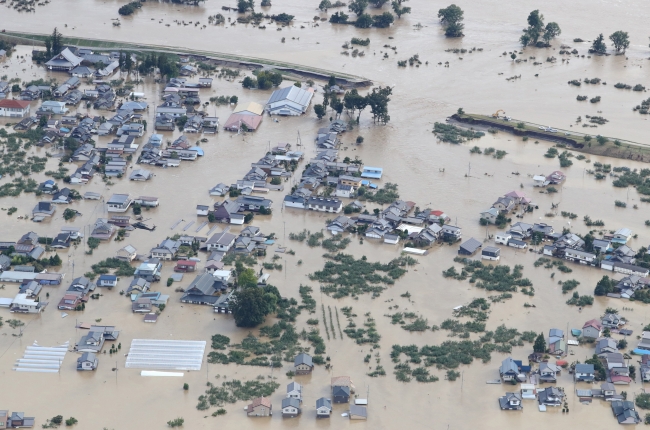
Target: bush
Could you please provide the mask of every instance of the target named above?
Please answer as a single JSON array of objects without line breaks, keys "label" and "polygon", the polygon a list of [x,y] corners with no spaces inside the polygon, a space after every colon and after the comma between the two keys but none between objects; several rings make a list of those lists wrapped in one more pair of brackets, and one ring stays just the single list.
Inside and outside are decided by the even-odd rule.
[{"label": "bush", "polygon": [[188,391],[189,389],[189,385],[188,383],[184,383],[183,388],[184,391]]},{"label": "bush", "polygon": [[182,427],[184,423],[184,419],[179,417],[173,420],[168,421],[167,424],[168,426],[173,428],[176,427]]},{"label": "bush", "polygon": [[167,287],[171,286],[173,283],[174,282],[173,278],[169,277],[166,282]]},{"label": "bush", "polygon": [[72,426],[79,422],[78,421],[76,418],[72,417],[71,417],[65,421],[66,426]]}]

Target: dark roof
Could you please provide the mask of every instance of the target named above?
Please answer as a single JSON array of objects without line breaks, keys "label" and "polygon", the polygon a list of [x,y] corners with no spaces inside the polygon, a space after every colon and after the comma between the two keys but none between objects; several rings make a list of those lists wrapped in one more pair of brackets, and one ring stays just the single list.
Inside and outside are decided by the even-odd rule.
[{"label": "dark roof", "polygon": [[482,244],[477,239],[471,238],[464,242],[460,245],[460,249],[464,251],[469,253],[473,253],[477,251],[478,249],[482,247]]},{"label": "dark roof", "polygon": [[299,366],[297,365],[304,364],[313,367],[313,363],[312,358],[311,356],[305,353],[300,353],[295,357],[294,362],[294,366]]}]

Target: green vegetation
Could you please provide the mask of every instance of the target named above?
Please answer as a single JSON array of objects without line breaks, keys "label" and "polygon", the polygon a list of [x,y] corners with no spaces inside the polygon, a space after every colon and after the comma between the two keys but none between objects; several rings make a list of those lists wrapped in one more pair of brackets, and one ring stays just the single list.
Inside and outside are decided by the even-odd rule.
[{"label": "green vegetation", "polygon": [[635,395],[635,405],[643,409],[650,409],[650,393],[640,393]]},{"label": "green vegetation", "polygon": [[612,42],[617,53],[623,51],[623,54],[629,46],[630,42],[628,33],[620,30],[610,34],[609,38]]},{"label": "green vegetation", "polygon": [[108,258],[91,266],[92,272],[96,275],[106,274],[113,270],[115,275],[119,277],[129,277],[134,275],[135,269],[128,262],[114,258]]},{"label": "green vegetation", "polygon": [[377,332],[375,320],[370,315],[370,313],[366,313],[366,320],[364,321],[363,328],[358,328],[352,317],[348,317],[348,326],[343,331],[349,338],[354,339],[357,344],[362,344],[369,343],[374,345],[374,347],[379,348],[378,344],[381,338],[380,334]]},{"label": "green vegetation", "polygon": [[127,16],[132,14],[136,11],[142,7],[142,5],[141,1],[133,1],[119,8],[118,13],[123,16]]},{"label": "green vegetation", "polygon": [[483,137],[486,133],[474,131],[473,129],[468,130],[444,123],[435,122],[433,132],[437,138],[444,142],[455,144],[459,144],[471,140]]},{"label": "green vegetation", "polygon": [[72,426],[78,423],[78,420],[72,416],[65,421],[65,425],[68,426]]},{"label": "green vegetation", "polygon": [[464,36],[463,32],[464,26],[463,22],[464,18],[464,13],[462,9],[456,5],[454,4],[447,7],[439,9],[438,14],[438,18],[440,19],[440,23],[445,27],[445,36],[450,37],[460,37]]},{"label": "green vegetation", "polygon": [[580,296],[578,292],[574,292],[571,299],[569,299],[566,303],[569,305],[573,305],[577,306],[582,307],[593,304],[594,299],[592,296],[588,296],[586,295]]},{"label": "green vegetation", "polygon": [[358,190],[359,200],[364,201],[368,201],[380,204],[389,204],[399,199],[399,194],[397,190],[398,185],[390,182],[385,184],[383,188],[379,189],[374,193],[367,188],[363,186]]},{"label": "green vegetation", "polygon": [[356,45],[364,46],[368,46],[370,43],[370,39],[368,38],[364,39],[353,37],[351,40],[351,44]]},{"label": "green vegetation", "polygon": [[63,217],[66,221],[71,219],[75,217],[77,215],[77,211],[73,209],[69,208],[66,208],[63,214]]},{"label": "green vegetation", "polygon": [[451,277],[458,280],[464,280],[470,278],[469,282],[473,284],[477,287],[488,291],[511,292],[516,292],[521,287],[523,292],[530,295],[534,295],[534,289],[531,281],[527,278],[523,278],[523,266],[519,265],[515,266],[512,272],[509,266],[501,265],[494,266],[490,265],[485,265],[480,261],[457,257],[453,260],[464,265],[461,274],[457,272],[454,266],[443,272],[443,277]]},{"label": "green vegetation", "polygon": [[594,53],[600,55],[601,55],[605,54],[607,49],[606,44],[604,41],[604,37],[602,33],[600,33],[598,37],[594,39],[594,40],[589,51],[590,53]]},{"label": "green vegetation", "polygon": [[529,46],[530,45],[540,47],[548,47],[551,40],[560,35],[561,34],[561,30],[558,24],[554,22],[550,22],[544,26],[544,17],[538,10],[534,10],[529,15],[527,19],[528,27],[523,30],[523,34],[520,38],[520,42],[523,47]]},{"label": "green vegetation", "polygon": [[254,74],[256,78],[246,76],[242,82],[242,86],[245,88],[256,88],[264,90],[268,90],[275,86],[276,87],[281,84],[283,80],[283,76],[280,72],[263,70],[261,71],[255,71]]},{"label": "green vegetation", "polygon": [[168,426],[173,428],[178,427],[182,427],[184,423],[184,419],[180,417],[175,419],[174,419],[167,422],[167,424]]},{"label": "green vegetation", "polygon": [[[393,285],[396,280],[406,273],[404,266],[417,264],[416,260],[406,255],[395,259],[386,264],[368,262],[366,256],[356,259],[351,255],[340,253],[336,254],[323,254],[327,260],[323,269],[309,275],[310,280],[321,282],[321,291],[336,298],[350,295],[354,296],[365,293],[371,293],[376,297],[389,285]],[[384,271],[385,275],[375,273]]]},{"label": "green vegetation", "polygon": [[235,322],[238,327],[254,327],[263,323],[265,319],[266,315],[273,313],[276,309],[277,303],[280,298],[277,288],[270,286],[259,288],[255,285],[249,287],[245,287],[234,294],[231,299],[230,305],[232,309]]},{"label": "green vegetation", "polygon": [[572,290],[576,288],[580,283],[579,281],[572,279],[573,280],[568,280],[563,282],[559,280],[559,283],[562,287],[562,293],[565,294]]},{"label": "green vegetation", "polygon": [[563,273],[571,273],[572,269],[565,265],[563,260],[552,260],[546,257],[542,257],[535,261],[534,266],[537,267],[544,265],[544,268],[549,269],[556,267]]},{"label": "green vegetation", "polygon": [[276,391],[281,385],[273,381],[263,382],[260,379],[242,382],[237,379],[223,382],[220,387],[208,382],[205,394],[199,397],[198,410],[206,410],[213,406],[222,406],[228,403],[235,403],[238,401],[246,401],[258,397],[268,397]]}]

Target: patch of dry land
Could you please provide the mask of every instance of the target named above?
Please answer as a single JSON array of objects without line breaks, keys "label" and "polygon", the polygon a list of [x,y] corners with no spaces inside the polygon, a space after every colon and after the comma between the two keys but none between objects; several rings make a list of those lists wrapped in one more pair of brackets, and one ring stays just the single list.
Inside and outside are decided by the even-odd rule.
[{"label": "patch of dry land", "polygon": [[[582,236],[585,253],[593,252],[594,239],[628,236],[627,249],[616,257],[642,268],[649,266],[650,229],[647,92],[632,89],[638,84],[648,88],[647,12],[637,0],[614,5],[580,1],[563,8],[544,6],[545,24],[556,21],[563,31],[547,47],[521,46],[519,39],[534,4],[458,4],[464,11],[464,37],[446,38],[449,23],[439,23],[438,10],[449,5],[413,0],[396,5],[413,9],[386,28],[364,28],[328,22],[336,11],[357,17],[345,7],[317,10],[318,2],[273,1],[271,6],[254,5],[265,16],[236,21],[245,15],[221,8],[236,6],[212,0],[194,5],[147,1],[130,16],[118,16],[116,2],[55,0],[28,12],[2,7],[2,27],[8,32],[50,34],[55,25],[65,38],[112,42],[91,48],[96,54],[118,49],[122,43],[162,46],[170,52],[196,51],[232,62],[214,64],[174,54],[157,61],[164,75],[152,70],[151,51],[140,50],[129,74],[126,66],[102,80],[118,95],[108,110],[87,99],[69,106],[67,116],[87,117],[96,129],[114,117],[131,92],[148,105],[131,120],[147,130],[125,149],[111,144],[116,134],[89,136],[100,159],[85,184],[69,183],[86,162],[70,160],[77,143],[68,137],[75,124],[50,123],[64,138],[42,143],[49,123],[37,121],[27,132],[14,129],[20,119],[0,117],[0,239],[14,269],[22,264],[64,275],[60,286],[43,286],[38,300],[49,303],[43,312],[23,315],[0,307],[0,369],[3,385],[0,410],[23,411],[40,427],[56,416],[74,417],[82,429],[161,429],[182,422],[185,429],[243,426],[266,429],[358,426],[370,429],[421,428],[544,429],[561,426],[603,428],[617,425],[609,403],[595,397],[589,406],[581,403],[574,390],[599,388],[600,384],[575,383],[569,367],[594,356],[595,343],[569,344],[565,367],[551,386],[563,387],[566,401],[541,413],[536,400],[523,400],[523,411],[502,411],[497,400],[507,392],[520,392],[520,385],[485,383],[499,378],[500,363],[509,356],[526,364],[540,332],[548,345],[550,328],[562,329],[566,340],[578,340],[569,332],[615,309],[632,332],[619,347],[636,374],[630,385],[615,385],[632,400],[643,390],[639,355],[631,355],[650,316],[647,291],[641,287],[633,300],[593,295],[604,275],[617,282],[626,276],[599,268],[602,252],[588,265],[542,254],[542,246],[553,244],[552,232]],[[340,111],[340,129],[334,150],[319,156],[318,132],[336,119],[343,93],[321,110],[328,81],[286,74],[278,88],[299,84],[314,91],[310,106],[300,117],[264,116],[256,131],[233,132],[222,129],[237,105],[253,111],[271,97],[274,64],[372,81],[375,85],[349,94]],[[195,270],[168,284],[178,261],[163,261],[159,280],[150,289],[168,297],[165,307],[152,306],[158,322],[145,324],[126,292],[142,259],[120,266],[115,288],[97,287],[79,310],[56,309],[76,277],[116,273],[115,255],[128,244],[145,260],[167,238],[184,241],[178,255],[198,259]],[[125,364],[133,339],[206,341],[200,370],[149,369],[184,373],[181,377],[147,377]],[[171,131],[153,130],[163,95],[174,98],[178,90],[165,90],[181,65],[199,69],[186,82],[212,77],[212,86],[199,88],[195,110],[220,121],[219,133],[189,133],[192,123],[181,117]],[[215,313],[212,306],[180,302],[197,275],[222,266],[233,274],[224,294],[249,297],[266,316],[239,328],[232,314]],[[18,98],[29,82],[57,88],[71,76],[32,61],[32,50],[46,47],[23,40],[0,65],[0,81],[9,82],[7,98]],[[512,126],[552,128],[580,136],[588,150],[478,126],[473,133],[443,126],[458,111],[476,118],[513,117]],[[249,174],[248,179],[269,183],[239,183],[245,194],[272,200],[270,214],[255,212],[244,225],[223,223],[214,205],[240,197],[208,192],[218,184],[235,184]],[[134,205],[123,213],[109,212],[108,202],[115,193],[158,198],[159,206],[141,209],[141,223],[156,230],[118,226],[109,240],[88,241],[99,217],[126,216],[135,224]],[[80,323],[115,326],[119,339],[104,343],[95,371],[77,371],[76,343],[89,332]],[[15,372],[16,363],[35,342],[42,346],[70,345],[57,373]],[[301,187],[333,199],[338,182],[354,186],[353,198],[341,197],[340,213],[305,210],[282,203]],[[36,205],[53,199],[37,187],[48,179],[80,196],[96,192],[100,199],[74,199],[37,224],[31,220]],[[332,397],[331,379],[347,375],[356,387],[348,403],[334,403],[331,418],[316,418],[316,400]],[[527,237],[525,249],[495,243],[495,236],[523,226],[543,222],[549,235],[540,245]],[[249,258],[211,257],[204,241],[226,230],[225,238],[239,237],[236,248],[253,250]],[[458,260],[459,245],[472,237],[481,245],[500,247],[500,261],[481,260],[480,252]],[[442,218],[442,224],[460,227],[463,239],[453,244],[417,232]],[[302,385],[301,415],[282,418],[282,402],[291,381]],[[37,261],[10,255],[26,249],[16,242],[31,231],[40,237],[44,251]],[[510,193],[513,207],[494,224],[479,221],[496,201]],[[249,418],[243,408],[263,394],[272,402],[273,416]],[[49,240],[71,226],[85,236],[67,248],[54,248]],[[163,135],[153,157],[169,167],[138,164],[153,133]],[[294,375],[293,358],[302,351],[315,358],[312,374]],[[607,35],[617,30],[629,32],[630,45],[624,55],[617,55]],[[355,175],[366,167],[382,167],[383,175],[359,187]],[[351,420],[347,415],[356,399],[367,399],[367,420]],[[567,179],[538,188],[533,177],[560,170]],[[0,293],[6,305],[15,300],[21,284],[4,281]],[[353,219],[341,232],[333,237],[327,224],[342,214]],[[275,172],[286,171],[279,181],[257,171],[279,154]],[[589,54],[592,41],[604,31],[608,55]],[[97,84],[83,76],[77,90],[91,97]],[[240,65],[240,60],[266,64],[262,75]],[[151,171],[148,181],[128,180],[137,168]],[[365,10],[373,17],[393,9],[387,4]],[[321,175],[315,184],[302,183],[303,174]],[[269,274],[266,288],[254,286],[260,274]],[[32,116],[45,101],[29,101]],[[294,17],[288,25],[276,17],[284,12]],[[103,176],[123,163],[121,176]],[[423,255],[403,253],[412,247],[429,251]],[[207,206],[211,215],[197,215],[197,205]],[[255,78],[262,89],[241,86]],[[283,154],[286,143],[301,154]],[[612,330],[610,334],[617,344],[624,337]],[[374,215],[386,222],[362,223]]]}]

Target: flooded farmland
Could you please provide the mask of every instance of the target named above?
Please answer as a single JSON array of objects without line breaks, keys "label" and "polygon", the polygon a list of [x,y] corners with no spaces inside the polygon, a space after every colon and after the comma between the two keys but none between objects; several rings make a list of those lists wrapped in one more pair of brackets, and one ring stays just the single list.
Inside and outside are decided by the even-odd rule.
[{"label": "flooded farmland", "polygon": [[[132,230],[124,242],[105,242],[87,256],[84,245],[57,253],[63,260],[64,284],[48,288],[50,307],[42,315],[14,315],[2,309],[4,321],[15,317],[25,323],[21,330],[0,327],[0,370],[4,387],[0,408],[37,416],[37,427],[56,414],[78,418],[80,429],[165,428],[168,420],[182,416],[188,429],[246,425],[253,429],[348,427],[392,429],[407,425],[416,429],[529,428],[533,430],[564,425],[607,429],[617,424],[606,401],[582,406],[574,393],[573,378],[563,371],[557,385],[566,388],[570,414],[561,413],[559,408],[539,413],[534,401],[525,402],[523,413],[499,411],[497,398],[511,388],[486,382],[497,377],[502,358],[527,359],[531,345],[513,348],[512,354],[492,353],[492,361],[460,366],[461,378],[445,381],[445,370],[430,368],[438,383],[396,381],[390,356],[392,344],[426,346],[448,341],[447,331],[407,332],[384,316],[397,304],[437,325],[452,316],[452,308],[492,294],[441,273],[452,265],[458,246],[435,245],[419,263],[374,299],[369,295],[334,299],[322,293],[308,275],[324,267],[323,249],[289,240],[288,236],[308,228],[313,233],[335,216],[280,207],[283,199],[308,161],[303,162],[283,192],[270,192],[273,216],[256,216],[252,223],[266,234],[274,232],[278,242],[296,254],[281,254],[282,271],[271,271],[270,281],[284,296],[298,298],[299,285],[311,285],[319,308],[351,306],[359,320],[369,311],[382,338],[377,352],[388,375],[368,377],[370,345],[358,345],[348,337],[325,340],[333,370],[318,366],[312,375],[294,379],[304,385],[303,413],[298,419],[282,419],[280,411],[289,365],[273,370],[256,366],[205,364],[200,372],[186,372],[183,378],[141,378],[139,371],[124,367],[131,338],[208,340],[214,334],[224,334],[237,344],[250,330],[236,328],[231,317],[213,313],[210,307],[179,303],[178,286],[186,287],[194,276],[166,288],[163,281],[153,289],[172,296],[156,324],[143,324],[141,316],[130,312],[130,301],[118,293],[127,281],[63,319],[55,307],[68,282],[128,243],[145,253],[168,235],[206,235],[208,227],[196,232],[199,220],[195,205],[215,203],[207,191],[219,182],[233,183],[249,170],[270,146],[289,142],[310,158],[317,152],[313,138],[327,120],[317,120],[311,108],[305,116],[274,120],[266,116],[256,133],[220,133],[199,144],[206,154],[194,162],[184,162],[178,168],[152,169],[155,176],[150,182],[115,179],[109,186],[97,175],[87,184],[74,187],[103,194],[153,195],[160,198],[160,207],[142,213],[156,231]],[[121,27],[112,26],[121,2],[54,0],[29,15],[0,7],[0,29],[49,34],[55,24],[65,36],[186,47],[258,58],[267,58],[370,78],[376,84],[394,86],[387,126],[373,124],[369,111],[362,113],[360,126],[343,134],[340,155],[360,158],[366,165],[385,168],[381,183],[398,183],[401,198],[448,213],[452,224],[462,226],[464,238],[482,239],[499,231],[479,224],[479,214],[498,197],[512,190],[524,192],[540,208],[525,216],[522,222],[546,222],[560,232],[564,226],[582,235],[590,230],[581,221],[584,215],[603,220],[608,231],[627,227],[639,236],[628,243],[633,249],[650,245],[650,229],[643,224],[650,217],[649,203],[642,203],[636,190],[611,186],[612,178],[597,181],[586,172],[598,161],[614,167],[647,168],[646,163],[588,155],[562,171],[568,176],[556,194],[540,194],[530,175],[550,173],[560,167],[557,159],[543,157],[552,143],[497,132],[461,146],[436,141],[432,126],[458,110],[489,115],[502,108],[515,119],[570,130],[578,116],[601,115],[610,121],[588,132],[648,144],[648,116],[631,111],[648,94],[614,89],[615,82],[649,85],[650,49],[647,47],[649,9],[637,1],[542,5],[548,21],[558,21],[564,31],[550,49],[527,48],[522,58],[533,56],[542,64],[512,62],[508,54],[518,48],[517,40],[530,10],[542,6],[529,2],[458,3],[465,11],[466,36],[462,40],[445,40],[436,16],[442,2],[410,1],[413,13],[397,20],[391,28],[362,30],[320,21],[317,28],[312,17],[327,16],[316,9],[317,3],[274,1],[268,14],[285,12],[297,16],[292,26],[277,31],[273,23],[263,30],[245,24],[208,26],[208,16],[221,13],[236,20],[236,12],[223,12],[221,6],[235,6],[214,0],[197,7],[150,2],[132,16],[121,18]],[[579,294],[591,294],[605,271],[571,264],[572,274],[556,273],[533,265],[539,254],[503,247],[501,265],[524,265],[523,273],[534,285],[534,297],[513,293],[513,298],[502,303],[493,303],[486,329],[502,325],[545,333],[551,328],[581,328],[585,321],[602,315],[607,307],[617,307],[637,336],[648,322],[648,305],[598,297],[581,311],[565,304],[559,281],[577,279]],[[83,333],[74,322],[114,324],[120,332],[121,353],[101,356],[96,372],[76,372],[76,353],[68,353],[58,374],[12,372],[13,363],[35,341],[42,345],[76,342]],[[226,404],[226,416],[210,417],[212,411],[197,411],[197,396],[203,394],[207,382],[273,376],[281,386],[271,397],[276,412],[271,419],[247,419],[242,408],[248,403]],[[83,215],[66,223],[60,208],[50,222],[35,223],[17,216],[29,214],[39,199],[34,194],[0,198],[0,208],[17,207],[12,217],[0,213],[0,240],[15,240],[32,229],[38,234],[52,237],[64,224],[87,229],[99,216],[108,216],[102,201],[82,200],[71,205]],[[360,397],[369,397],[368,421],[355,423],[340,415],[349,408],[335,404],[331,420],[315,420],[315,399],[329,395],[329,377],[351,375]],[[0,74],[25,80],[53,77],[62,83],[68,76],[31,64],[30,46],[22,46],[0,66]],[[586,58],[589,43],[573,43],[577,36],[587,40],[623,28],[633,41],[626,55]],[[240,101],[266,102],[271,91],[243,89],[238,80],[215,79],[212,88],[200,90],[202,101],[218,95],[237,95]],[[385,263],[398,256],[402,248],[356,237],[344,252]],[[146,94],[149,110],[145,113],[151,129],[164,85],[146,77],[134,90]],[[357,59],[340,54],[342,44],[353,37],[371,38],[366,55]],[[598,77],[609,84],[575,88],[566,84],[573,79]],[[562,63],[556,53],[561,43],[577,48],[584,58],[569,57]],[[469,153],[470,146],[506,151],[504,159]],[[591,357],[594,347],[573,347],[569,362]],[[206,109],[220,118],[222,125],[234,107],[211,105]],[[421,67],[397,68],[397,61],[419,54]],[[576,94],[603,97],[599,104],[576,102]],[[482,48],[482,51],[462,54],[445,53],[446,48]],[[556,210],[576,213],[579,218],[545,217]],[[0,296],[13,297],[19,287],[9,283]],[[304,311],[295,322],[300,331],[309,317]],[[630,393],[641,393],[640,382],[622,388]],[[80,105],[76,111],[83,114],[106,115]],[[30,148],[27,154],[43,156],[48,148]],[[57,170],[58,158],[49,158],[46,170]],[[172,273],[172,263],[164,263],[163,280]],[[97,147],[106,146],[112,137],[97,137]],[[181,133],[164,132],[165,140],[173,140]],[[627,209],[614,206],[615,200],[627,202]],[[187,232],[181,229],[190,221],[198,221]],[[38,182],[48,179],[41,173],[32,176]],[[313,103],[321,103],[321,85]],[[361,146],[354,143],[357,136],[364,136]],[[555,63],[546,62],[547,57],[558,57]]]}]

